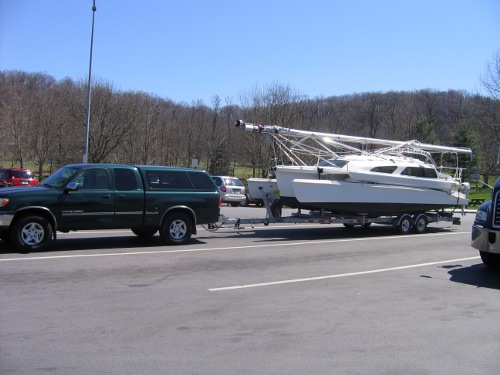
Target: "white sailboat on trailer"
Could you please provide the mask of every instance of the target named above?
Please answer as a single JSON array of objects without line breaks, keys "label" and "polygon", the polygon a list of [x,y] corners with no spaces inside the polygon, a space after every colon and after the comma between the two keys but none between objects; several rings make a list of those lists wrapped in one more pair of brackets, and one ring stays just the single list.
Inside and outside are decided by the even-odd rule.
[{"label": "white sailboat on trailer", "polygon": [[[270,125],[251,124],[239,121],[235,124],[248,132],[270,134],[281,155],[288,159],[288,163],[279,163],[274,167],[276,175],[276,184],[280,192],[280,201],[287,206],[316,210],[325,210],[333,213],[377,215],[396,215],[400,213],[415,213],[446,208],[461,207],[467,205],[468,185],[461,182],[461,170],[458,166],[458,154],[471,155],[471,149],[427,144],[416,141],[398,141],[305,131]],[[449,168],[454,170],[452,175],[446,174],[444,166],[436,167],[432,154],[436,153],[454,155],[457,164]],[[249,179],[249,189],[255,191],[255,187]],[[267,181],[266,186],[275,187]]]}]

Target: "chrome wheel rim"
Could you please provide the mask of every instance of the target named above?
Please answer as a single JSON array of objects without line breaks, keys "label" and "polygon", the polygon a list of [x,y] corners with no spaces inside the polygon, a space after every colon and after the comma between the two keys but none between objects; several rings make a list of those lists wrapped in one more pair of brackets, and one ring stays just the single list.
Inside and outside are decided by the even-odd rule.
[{"label": "chrome wheel rim", "polygon": [[176,220],[172,222],[170,226],[169,231],[171,238],[178,240],[181,239],[186,236],[187,232],[187,226],[185,222],[181,220]]},{"label": "chrome wheel rim", "polygon": [[21,236],[22,242],[28,245],[32,246],[40,244],[43,241],[45,234],[43,227],[37,223],[29,223],[22,228],[21,232]]}]

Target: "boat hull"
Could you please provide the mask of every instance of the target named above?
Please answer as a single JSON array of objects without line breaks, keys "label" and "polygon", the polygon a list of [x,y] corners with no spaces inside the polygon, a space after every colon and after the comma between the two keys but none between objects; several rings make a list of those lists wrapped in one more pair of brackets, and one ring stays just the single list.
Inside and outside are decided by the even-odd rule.
[{"label": "boat hull", "polygon": [[319,175],[317,166],[277,166],[275,171],[278,188],[279,188],[281,197],[295,197],[293,186],[293,180],[298,178],[305,179],[315,179],[319,180]]},{"label": "boat hull", "polygon": [[417,178],[410,176],[395,175],[386,173],[367,172],[353,171],[349,171],[350,178],[354,181],[378,184],[398,185],[430,189],[440,190],[451,193],[459,188],[459,184],[450,178],[449,180],[434,178]]},{"label": "boat hull", "polygon": [[293,182],[294,195],[301,206],[316,209],[322,209],[337,213],[380,215],[394,215],[402,213],[415,213],[446,208],[461,207],[468,204],[466,196],[457,192],[453,194],[443,191],[414,187],[394,185],[377,184],[341,181],[296,179]]},{"label": "boat hull", "polygon": [[318,180],[322,179],[333,180],[342,180],[350,177],[345,170],[339,168],[333,167],[303,166],[276,166],[275,172],[276,176],[277,185],[279,189],[281,197],[290,198],[295,198],[295,195],[293,187],[293,181],[296,179],[305,179]]},{"label": "boat hull", "polygon": [[263,200],[266,196],[266,194],[272,194],[277,197],[279,194],[277,181],[276,179],[258,178],[247,178],[248,189],[248,193],[252,199],[256,200],[261,199]]}]

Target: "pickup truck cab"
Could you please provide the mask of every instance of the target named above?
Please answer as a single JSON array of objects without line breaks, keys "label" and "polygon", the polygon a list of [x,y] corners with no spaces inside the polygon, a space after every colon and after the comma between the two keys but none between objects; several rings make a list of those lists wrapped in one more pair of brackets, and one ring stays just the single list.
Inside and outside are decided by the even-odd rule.
[{"label": "pickup truck cab", "polygon": [[0,188],[0,239],[8,242],[21,251],[43,250],[48,247],[52,239],[56,239],[56,231],[67,232],[76,230],[99,229],[121,229],[130,228],[135,235],[144,238],[152,237],[158,230],[163,240],[169,244],[183,244],[189,241],[192,234],[196,234],[196,225],[213,223],[218,220],[220,207],[220,198],[218,190],[213,181],[206,172],[194,169],[156,166],[135,166],[111,164],[75,164],[62,167],[37,187],[15,188]]}]

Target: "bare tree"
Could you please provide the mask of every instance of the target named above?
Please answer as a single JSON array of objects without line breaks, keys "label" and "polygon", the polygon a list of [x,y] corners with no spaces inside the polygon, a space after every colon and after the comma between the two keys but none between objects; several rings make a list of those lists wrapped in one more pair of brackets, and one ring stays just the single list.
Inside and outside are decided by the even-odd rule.
[{"label": "bare tree", "polygon": [[61,98],[62,92],[59,87],[55,86],[37,93],[34,105],[33,112],[30,123],[30,129],[28,139],[28,144],[30,148],[32,162],[38,166],[38,174],[43,177],[44,166],[54,154],[59,138],[63,137],[64,119],[64,114],[60,109],[59,101]]},{"label": "bare tree", "polygon": [[486,90],[490,96],[486,97],[480,95],[476,95],[471,102],[470,108],[472,121],[475,122],[478,135],[481,146],[481,163],[478,167],[484,176],[487,183],[489,176],[498,172],[499,164],[500,128],[500,51],[494,55],[493,61],[487,67],[485,75],[481,79],[482,85]]},{"label": "bare tree", "polygon": [[378,128],[381,122],[379,113],[381,104],[380,103],[380,95],[376,93],[372,93],[363,96],[363,113],[365,114],[368,127],[369,131],[369,137],[374,138],[378,135],[377,134]]},{"label": "bare tree", "polygon": [[481,77],[481,84],[486,90],[492,98],[496,99],[500,99],[500,50],[495,53],[493,57],[493,61],[487,65],[487,67],[485,75]]},{"label": "bare tree", "polygon": [[[307,103],[307,97],[288,86],[275,82],[263,90],[256,87],[244,96],[241,101],[247,105],[243,112],[249,117],[249,121],[259,122],[269,124],[293,127],[300,126],[301,114],[305,110]],[[268,141],[268,137],[249,137],[246,138],[252,140],[248,143],[245,155],[251,161],[254,177],[258,169],[258,176],[266,176],[273,161],[276,157],[273,153],[272,143]]]}]

